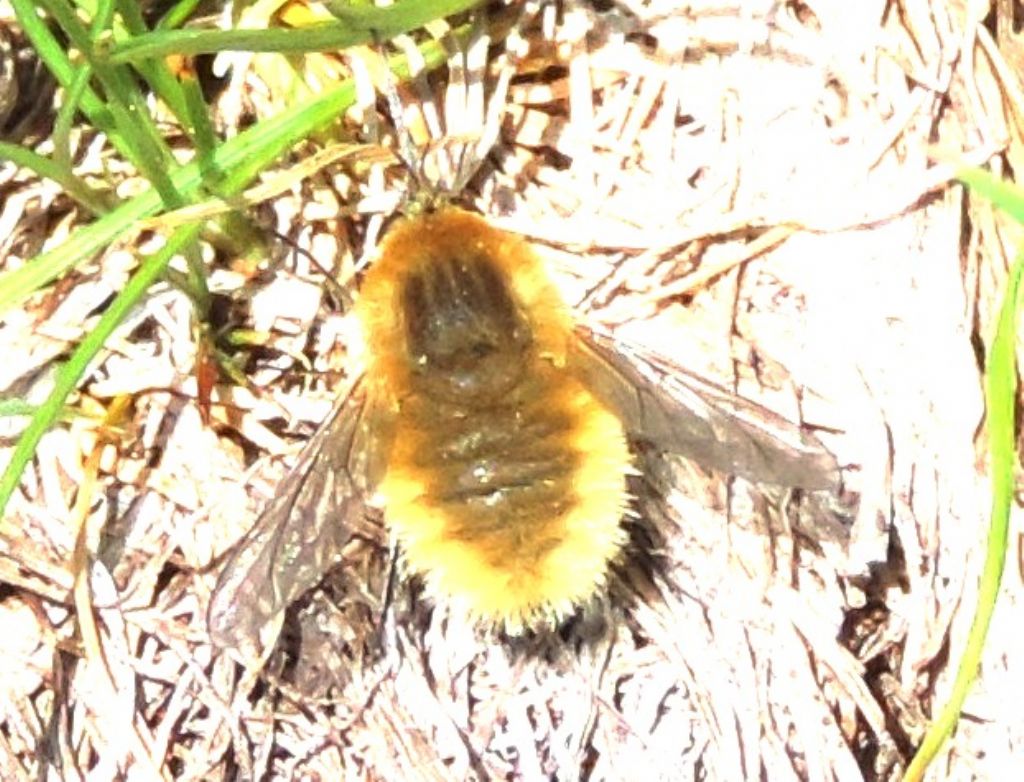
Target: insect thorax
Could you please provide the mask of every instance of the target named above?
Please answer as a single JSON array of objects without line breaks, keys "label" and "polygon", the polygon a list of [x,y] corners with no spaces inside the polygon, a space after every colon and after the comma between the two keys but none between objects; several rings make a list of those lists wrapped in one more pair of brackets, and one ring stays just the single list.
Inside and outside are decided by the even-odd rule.
[{"label": "insect thorax", "polygon": [[404,327],[406,355],[410,363],[411,390],[442,402],[485,407],[499,401],[522,383],[524,372],[534,357],[535,348],[529,324],[499,271],[487,256],[471,251],[456,256],[440,258],[410,271],[402,282],[400,312]]}]

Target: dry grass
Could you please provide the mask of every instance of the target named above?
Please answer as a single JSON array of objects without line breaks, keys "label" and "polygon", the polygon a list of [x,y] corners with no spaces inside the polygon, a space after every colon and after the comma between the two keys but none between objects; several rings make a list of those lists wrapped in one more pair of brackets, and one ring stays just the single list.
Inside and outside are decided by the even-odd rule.
[{"label": "dry grass", "polygon": [[[983,26],[956,2],[689,3],[577,1],[531,8],[506,46],[513,73],[498,146],[471,190],[476,209],[538,243],[570,302],[623,335],[654,347],[790,417],[812,422],[845,467],[844,507],[783,500],[682,467],[662,522],[666,571],[634,601],[610,601],[611,628],[592,639],[570,637],[529,651],[483,636],[443,610],[394,608],[382,659],[357,657],[333,700],[301,702],[210,646],[204,619],[218,560],[253,522],[305,435],[328,413],[335,384],[318,373],[345,368],[346,320],[325,307],[321,269],[283,247],[262,272],[219,261],[209,283],[220,298],[237,302],[272,351],[249,364],[248,388],[219,385],[208,424],[197,407],[189,301],[171,286],[157,289],[97,361],[78,405],[109,418],[78,417],[48,434],[10,507],[0,542],[0,777],[30,780],[48,763],[50,778],[301,779],[887,779],[898,773],[948,689],[974,604],[990,500],[976,437],[983,413],[976,345],[989,339],[995,296],[1017,240],[995,214],[947,184],[952,170],[928,152],[934,146],[978,163],[1020,160],[1019,89]],[[285,234],[343,280],[365,264],[407,178],[394,165],[320,169],[256,209],[263,224]],[[37,400],[57,359],[79,338],[134,264],[143,241],[107,253],[5,318],[0,333],[0,389]],[[1024,692],[1023,648],[1011,618],[1021,601],[1021,580],[1011,572],[966,719],[933,772],[936,779],[1001,779],[1022,750],[1024,724],[1009,693]],[[9,268],[59,240],[83,218],[55,185],[0,167],[0,261]],[[237,65],[218,105],[227,128],[248,114],[281,110],[261,87],[274,65]],[[369,580],[364,603],[379,601],[386,556],[374,540],[353,554],[346,590]],[[81,172],[104,170],[103,144],[84,131],[76,140]],[[384,133],[367,91],[350,126]],[[130,172],[109,172],[126,192],[139,185]],[[123,414],[110,414],[117,399],[134,400]]]}]

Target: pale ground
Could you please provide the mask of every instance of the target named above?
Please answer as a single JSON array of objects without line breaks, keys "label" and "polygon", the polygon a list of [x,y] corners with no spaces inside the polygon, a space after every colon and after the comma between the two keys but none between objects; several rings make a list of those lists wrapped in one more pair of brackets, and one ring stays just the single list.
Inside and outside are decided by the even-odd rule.
[{"label": "pale ground", "polygon": [[[129,321],[92,371],[81,407],[94,412],[119,394],[139,394],[118,445],[102,451],[89,528],[96,627],[74,634],[72,509],[95,439],[95,422],[81,418],[49,434],[7,515],[0,560],[0,778],[33,779],[49,756],[49,779],[467,779],[875,779],[897,774],[932,711],[946,698],[971,619],[989,519],[977,343],[991,340],[994,305],[1016,240],[998,216],[948,183],[951,169],[929,157],[929,147],[1001,170],[1019,161],[1019,86],[975,17],[955,2],[808,2],[797,13],[783,3],[631,2],[531,6],[508,47],[513,71],[499,144],[474,184],[476,209],[536,242],[569,300],[597,321],[816,429],[844,467],[844,496],[783,503],[680,464],[675,492],[661,514],[666,574],[630,605],[610,601],[611,630],[588,642],[576,631],[531,653],[480,635],[443,610],[393,608],[381,661],[356,659],[336,700],[295,700],[210,647],[204,618],[220,555],[251,525],[304,439],[327,413],[337,381],[311,376],[294,356],[306,353],[317,370],[344,368],[347,322],[323,303],[322,271],[283,245],[261,275],[218,261],[210,287],[249,305],[248,327],[264,333],[277,351],[250,366],[249,388],[218,387],[209,426],[195,403],[190,305],[179,291],[163,285]],[[930,774],[932,779],[1006,779],[1024,740],[1018,693],[1024,692],[1024,642],[1013,619],[1021,601],[1021,575],[1014,555],[966,717]],[[403,172],[359,174],[328,167],[256,209],[261,225],[287,235],[343,279],[368,258]],[[54,365],[134,267],[134,248],[123,246],[75,273],[73,290],[35,297],[0,329],[0,388],[39,401]],[[0,260],[10,267],[64,237],[80,217],[57,189],[0,167]],[[256,84],[274,75],[275,65],[255,62],[219,98],[223,121],[281,110]],[[346,590],[359,586],[378,606],[387,556],[371,544],[355,554]],[[82,172],[99,170],[92,139],[81,137]]]}]

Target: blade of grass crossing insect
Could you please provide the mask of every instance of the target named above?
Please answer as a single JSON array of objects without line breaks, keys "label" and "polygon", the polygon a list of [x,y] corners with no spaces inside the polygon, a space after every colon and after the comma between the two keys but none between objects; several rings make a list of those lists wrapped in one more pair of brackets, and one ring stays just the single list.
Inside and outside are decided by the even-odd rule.
[{"label": "blade of grass crossing insect", "polygon": [[986,367],[985,384],[993,500],[986,555],[980,582],[977,607],[949,700],[928,730],[904,777],[905,782],[918,782],[955,727],[971,686],[977,677],[985,640],[998,596],[1007,553],[1009,516],[1014,491],[1016,404],[1017,388],[1016,345],[1017,316],[1020,305],[1020,286],[1024,265],[1024,253],[1021,253],[1011,268],[1001,306],[999,320]]},{"label": "blade of grass crossing insect", "polygon": [[66,399],[74,390],[92,361],[109,337],[155,282],[160,279],[170,260],[190,244],[195,242],[202,228],[201,224],[184,226],[173,234],[164,247],[144,260],[138,269],[100,318],[95,327],[87,332],[68,361],[58,372],[53,390],[40,406],[20,438],[9,463],[0,479],[0,519],[11,495],[19,483],[21,475],[42,437],[62,412]]}]

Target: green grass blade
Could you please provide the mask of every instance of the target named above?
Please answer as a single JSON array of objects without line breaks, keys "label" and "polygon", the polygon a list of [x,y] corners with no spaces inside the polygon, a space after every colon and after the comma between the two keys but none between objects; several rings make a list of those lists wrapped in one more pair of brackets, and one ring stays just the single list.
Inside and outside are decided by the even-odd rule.
[{"label": "green grass blade", "polygon": [[[985,372],[985,392],[992,478],[992,506],[986,555],[980,582],[977,606],[949,699],[930,726],[904,777],[905,782],[918,782],[955,728],[972,685],[977,677],[985,641],[997,600],[1007,554],[1009,521],[1014,492],[1014,474],[1017,458],[1015,441],[1017,384],[1016,348],[1017,315],[1020,304],[1020,286],[1024,268],[1024,252],[1011,267],[1001,305],[997,330],[989,354]],[[1012,185],[1001,181],[986,172],[974,170],[960,174],[960,178],[974,190],[1008,211],[1017,219],[1024,221],[1024,192]]]},{"label": "green grass blade", "polygon": [[[58,42],[44,20],[38,15],[35,3],[30,0],[10,0],[12,6],[23,31],[42,61],[65,90],[72,89],[79,68],[69,60],[66,46]],[[106,134],[119,151],[127,155],[106,106],[91,88],[85,88],[81,95],[81,108],[91,124]]]},{"label": "green grass blade", "polygon": [[179,27],[184,24],[200,4],[203,0],[180,0],[173,7],[168,10],[165,16],[161,19],[157,25],[158,29],[173,29]]},{"label": "green grass blade", "polygon": [[[220,145],[212,156],[215,169],[227,172],[222,187],[225,193],[239,193],[258,172],[271,164],[299,141],[327,127],[353,103],[355,95],[354,85],[347,81],[326,94],[313,98],[301,108],[293,108],[250,128]],[[151,189],[125,202],[99,220],[81,229],[65,243],[0,276],[0,315],[73,267],[122,238],[139,220],[156,215],[162,208],[161,198]],[[171,173],[171,178],[176,188],[187,197],[197,193],[203,181],[203,172],[199,161],[194,161]],[[428,68],[435,67],[446,59],[443,47],[435,42],[428,42],[421,47]],[[401,76],[409,73],[404,60],[395,60],[402,65],[395,70]]]},{"label": "green grass blade", "polygon": [[114,0],[102,0],[96,5],[95,14],[88,29],[76,13],[76,9],[63,0],[38,0],[38,5],[46,10],[90,64],[106,98],[106,109],[116,135],[123,141],[120,149],[143,175],[156,187],[167,204],[174,207],[182,206],[184,202],[172,186],[167,172],[177,166],[160,132],[153,121],[147,104],[130,69],[122,67],[113,67],[97,60],[94,55],[95,43],[110,34],[109,28],[113,21]]},{"label": "green grass blade", "polygon": [[71,170],[72,166],[71,143],[71,135],[81,104],[83,96],[88,88],[92,75],[92,67],[86,63],[79,67],[70,87],[65,90],[63,99],[59,108],[51,136],[54,150],[53,155],[53,160],[62,167]]},{"label": "green grass blade", "polygon": [[70,170],[47,158],[21,146],[0,141],[0,159],[5,159],[20,167],[30,169],[40,176],[56,182],[74,199],[95,215],[101,215],[110,208],[110,193],[95,190],[73,174]]},{"label": "green grass blade", "polygon": [[68,361],[58,370],[53,391],[39,407],[19,439],[9,463],[0,479],[0,518],[20,480],[22,473],[43,435],[63,413],[67,398],[75,389],[92,361],[109,337],[152,286],[163,274],[170,260],[187,246],[195,242],[201,230],[201,225],[190,225],[178,230],[161,250],[145,259],[135,273],[105,311],[94,328],[87,332]]},{"label": "green grass blade", "polygon": [[[187,130],[191,128],[186,121],[187,114],[186,99],[180,84],[172,73],[164,60],[160,59],[137,64],[135,68],[156,94],[171,111]],[[120,19],[124,24],[130,37],[146,34],[149,32],[144,20],[141,7],[137,0],[118,0],[118,8],[120,12]],[[116,22],[112,33],[116,36],[122,33],[120,26]]]},{"label": "green grass blade", "polygon": [[[76,349],[71,360],[60,369],[53,392],[39,408],[22,435],[0,480],[0,515],[19,482],[21,475],[46,430],[54,423],[68,396],[78,385],[92,360],[110,335],[150,286],[164,274],[171,256],[185,252],[197,239],[205,223],[195,223],[175,232],[164,249],[147,259],[104,313],[95,329],[89,332]],[[227,172],[221,183],[222,196],[235,196],[251,181],[252,177],[300,140],[328,126],[354,101],[355,86],[347,81],[328,93],[310,101],[300,111],[290,110],[251,128],[217,147],[212,156],[216,170]],[[0,313],[74,265],[115,241],[139,220],[157,213],[163,204],[155,189],[132,199],[78,232],[65,244],[0,277]],[[203,180],[201,162],[195,161],[169,173],[175,189],[190,197],[197,192]],[[422,51],[427,67],[434,67],[445,59],[444,48],[434,40],[423,45]],[[408,66],[404,59],[394,58],[401,66],[395,71],[407,74]],[[456,31],[457,36],[466,35],[467,28]]]},{"label": "green grass blade", "polygon": [[974,192],[990,201],[1008,214],[1018,223],[1024,224],[1024,189],[1012,182],[1000,179],[989,172],[979,168],[963,169],[957,173],[957,178],[965,184]]},{"label": "green grass blade", "polygon": [[160,30],[111,44],[106,54],[107,61],[113,64],[133,62],[175,54],[191,55],[229,51],[300,53],[343,49],[393,37],[419,28],[431,21],[467,10],[479,4],[482,0],[404,0],[389,7],[354,7],[346,12],[343,20],[304,27],[297,35],[295,29],[259,29],[208,30],[200,29]]},{"label": "green grass blade", "polygon": [[[0,418],[19,417],[30,417],[38,413],[39,407],[19,398],[0,398]],[[87,419],[92,417],[87,414],[71,408],[63,408],[58,416],[58,420],[69,422],[78,419]]]}]

